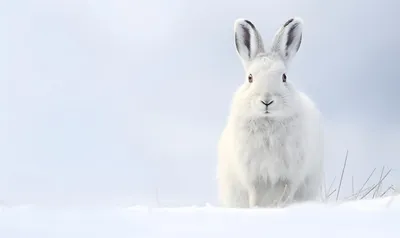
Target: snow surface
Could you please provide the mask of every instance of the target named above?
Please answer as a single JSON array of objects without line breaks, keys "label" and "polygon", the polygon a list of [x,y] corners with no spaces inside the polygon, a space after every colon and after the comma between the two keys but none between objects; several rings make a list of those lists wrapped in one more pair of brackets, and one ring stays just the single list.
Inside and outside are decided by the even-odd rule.
[{"label": "snow surface", "polygon": [[56,208],[32,206],[9,207],[5,206],[0,207],[0,238],[34,238],[55,237],[60,238],[67,237],[80,238],[101,237],[123,238],[159,237],[192,238],[212,238],[239,237],[244,238],[248,236],[281,238],[290,237],[322,238],[335,237],[349,237],[353,238],[362,237],[399,237],[400,231],[400,196],[372,200],[352,201],[339,204],[319,204],[313,203],[293,205],[286,208],[264,209],[227,209],[209,206],[201,207],[161,208],[135,207],[123,208],[119,207],[109,208]]}]

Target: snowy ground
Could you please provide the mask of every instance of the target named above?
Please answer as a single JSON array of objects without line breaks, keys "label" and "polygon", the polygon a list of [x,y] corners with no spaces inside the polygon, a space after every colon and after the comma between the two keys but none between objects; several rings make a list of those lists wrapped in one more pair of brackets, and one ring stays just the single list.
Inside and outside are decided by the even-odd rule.
[{"label": "snowy ground", "polygon": [[318,238],[339,237],[363,238],[374,237],[399,237],[400,231],[400,196],[381,199],[357,201],[338,204],[301,204],[282,209],[260,209],[252,210],[226,209],[213,207],[157,208],[136,207],[126,208],[106,208],[102,209],[86,208],[47,208],[30,206],[22,207],[0,207],[0,238],[42,238],[46,237],[97,238],[107,237],[114,238],[168,237],[181,238],[212,238],[237,237],[244,238],[248,236],[257,237],[271,237],[275,238],[296,237]]}]

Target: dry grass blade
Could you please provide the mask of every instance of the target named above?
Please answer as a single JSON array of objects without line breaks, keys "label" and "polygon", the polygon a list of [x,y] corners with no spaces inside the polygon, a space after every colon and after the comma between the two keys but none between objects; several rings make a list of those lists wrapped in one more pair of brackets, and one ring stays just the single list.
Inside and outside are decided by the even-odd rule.
[{"label": "dry grass blade", "polygon": [[372,191],[381,183],[382,183],[383,180],[388,176],[391,171],[391,168],[385,175],[383,178],[381,178],[379,182],[374,186],[365,194],[360,198],[362,199],[364,198]]},{"label": "dry grass blade", "polygon": [[358,197],[358,195],[363,193],[372,189],[377,185],[373,184],[372,186],[367,186],[369,187],[364,188],[357,193],[356,194],[352,194],[352,195],[345,198],[345,200],[354,199]]},{"label": "dry grass blade", "polygon": [[359,191],[356,195],[356,199],[363,191],[365,186],[368,182],[376,170],[376,169],[375,167],[367,179],[362,186]]},{"label": "dry grass blade", "polygon": [[368,192],[363,195],[360,199],[363,199],[375,189],[378,185],[377,183],[376,185],[374,185],[370,190],[369,188]]},{"label": "dry grass blade", "polygon": [[337,195],[336,197],[336,201],[338,201],[339,196],[342,182],[344,173],[346,167],[348,155],[348,149],[346,152],[346,155],[343,168],[342,170],[341,177],[339,184]]},{"label": "dry grass blade", "polygon": [[[380,182],[379,182],[377,187],[374,192],[373,197],[374,199],[375,197],[378,193],[381,186],[381,182]],[[381,173],[379,180],[380,181],[382,180],[382,178],[385,167],[383,165]]]},{"label": "dry grass blade", "polygon": [[391,190],[395,191],[395,188],[394,190],[393,185],[389,186],[380,196],[381,197],[383,197],[387,192]]},{"label": "dry grass blade", "polygon": [[[336,179],[336,176],[335,176],[328,190],[326,195],[330,194],[330,192]],[[335,188],[335,190],[336,190],[336,189]]]},{"label": "dry grass blade", "polygon": [[278,201],[277,206],[280,206],[282,202],[282,200],[286,192],[287,188],[287,184],[285,184],[284,190],[281,195],[280,199]]},{"label": "dry grass blade", "polygon": [[335,189],[327,196],[328,200],[330,196],[335,192],[336,192],[337,189]]}]

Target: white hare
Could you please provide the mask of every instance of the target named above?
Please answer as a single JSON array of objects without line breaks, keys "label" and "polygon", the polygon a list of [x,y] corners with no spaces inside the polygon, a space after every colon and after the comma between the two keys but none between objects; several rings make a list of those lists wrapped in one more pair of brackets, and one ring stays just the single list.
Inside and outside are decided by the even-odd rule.
[{"label": "white hare", "polygon": [[266,207],[318,199],[322,195],[323,169],[323,140],[322,117],[313,102],[303,93],[297,90],[287,77],[288,68],[289,64],[299,49],[301,43],[303,22],[301,18],[291,18],[277,32],[269,49],[265,49],[261,36],[255,26],[250,21],[243,19],[236,20],[234,26],[236,50],[242,61],[245,71],[245,81],[238,89],[234,95],[227,124],[223,131],[218,144],[218,167],[217,172],[219,200],[222,206],[229,207]]}]

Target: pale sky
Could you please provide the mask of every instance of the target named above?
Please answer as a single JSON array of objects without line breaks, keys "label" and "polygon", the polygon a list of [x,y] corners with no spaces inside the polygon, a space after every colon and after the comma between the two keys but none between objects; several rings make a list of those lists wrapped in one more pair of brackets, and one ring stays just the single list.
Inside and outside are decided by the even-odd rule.
[{"label": "pale sky", "polygon": [[215,178],[217,141],[225,123],[233,91],[243,82],[245,74],[234,47],[233,24],[238,17],[250,19],[261,32],[266,44],[270,42],[274,33],[285,21],[294,16],[303,17],[304,29],[302,45],[287,75],[297,86],[315,101],[324,115],[326,127],[326,174],[329,184],[335,175],[339,177],[345,153],[349,148],[349,154],[344,193],[348,195],[352,175],[358,189],[374,167],[378,167],[373,183],[377,180],[382,166],[394,169],[387,182],[400,185],[400,160],[397,156],[400,140],[400,114],[397,109],[398,94],[398,63],[400,59],[400,31],[397,25],[400,6],[395,0],[344,1],[250,0],[246,1],[120,0],[86,1],[74,0],[15,0],[0,2],[0,132],[0,189],[0,201],[10,204],[86,204],[153,205],[157,202],[162,205],[202,205],[216,202],[216,183]]}]

